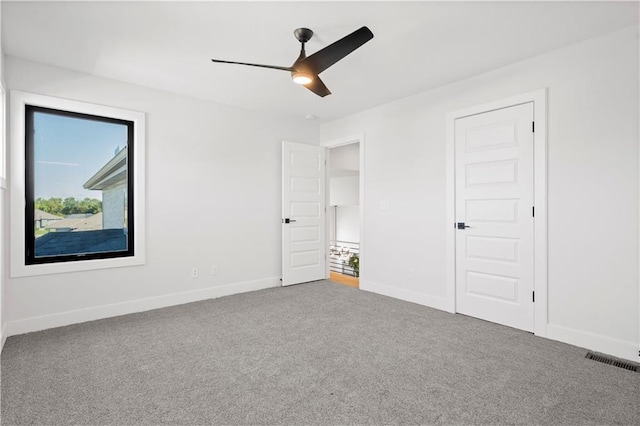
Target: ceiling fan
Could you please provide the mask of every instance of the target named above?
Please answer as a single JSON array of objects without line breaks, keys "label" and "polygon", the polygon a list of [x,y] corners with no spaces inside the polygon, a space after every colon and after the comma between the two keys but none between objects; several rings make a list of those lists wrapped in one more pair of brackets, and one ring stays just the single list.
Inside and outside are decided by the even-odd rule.
[{"label": "ceiling fan", "polygon": [[305,50],[305,43],[309,41],[313,35],[313,31],[307,28],[299,28],[294,31],[294,35],[301,44],[301,49],[300,54],[294,63],[289,67],[267,65],[211,59],[213,62],[244,65],[272,69],[287,71],[291,73],[293,81],[304,86],[311,91],[322,97],[331,94],[330,90],[327,88],[318,75],[331,66],[373,38],[373,34],[365,25],[359,29],[315,53],[307,57]]}]

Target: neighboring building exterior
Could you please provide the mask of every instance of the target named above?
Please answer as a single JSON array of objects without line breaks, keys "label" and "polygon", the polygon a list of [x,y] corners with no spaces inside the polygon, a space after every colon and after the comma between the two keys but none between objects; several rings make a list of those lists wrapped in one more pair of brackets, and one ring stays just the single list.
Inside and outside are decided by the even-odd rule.
[{"label": "neighboring building exterior", "polygon": [[88,214],[74,214],[66,216],[64,219],[54,222],[46,228],[50,231],[61,232],[77,231],[98,230],[102,229],[103,221],[103,213],[100,212],[94,215]]},{"label": "neighboring building exterior", "polygon": [[63,220],[64,218],[60,216],[54,215],[36,208],[34,211],[34,228],[39,229],[48,228],[52,224],[59,221]]},{"label": "neighboring building exterior", "polygon": [[121,229],[110,229],[108,230],[87,230],[83,232],[50,232],[36,239],[35,248],[37,256],[52,256],[82,253],[95,253],[111,251],[126,251],[127,243],[125,232]]},{"label": "neighboring building exterior", "polygon": [[36,256],[52,256],[81,253],[93,253],[113,251],[123,251],[127,249],[127,228],[109,229],[102,229],[103,223],[103,212],[92,215],[78,214],[68,216],[51,224],[47,228],[49,232],[35,239]]},{"label": "neighboring building exterior", "polygon": [[127,150],[124,147],[115,153],[114,157],[110,160],[83,185],[85,189],[102,191],[102,208],[103,210],[102,223],[102,229],[122,229],[127,227],[127,220],[126,213],[127,207],[126,203],[127,195]]}]

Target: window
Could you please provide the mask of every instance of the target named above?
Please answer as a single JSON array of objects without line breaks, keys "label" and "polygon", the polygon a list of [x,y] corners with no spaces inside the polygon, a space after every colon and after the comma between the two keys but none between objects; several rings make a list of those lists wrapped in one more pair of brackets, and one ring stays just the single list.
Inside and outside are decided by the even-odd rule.
[{"label": "window", "polygon": [[27,264],[58,262],[86,259],[120,257],[133,255],[134,243],[132,236],[134,231],[134,222],[127,219],[133,215],[126,210],[134,204],[124,197],[133,197],[133,176],[129,161],[133,158],[132,149],[134,122],[27,105],[25,109],[25,180],[26,184],[25,253]]},{"label": "window", "polygon": [[11,190],[11,241],[12,247],[11,276],[20,276],[144,264],[144,114],[137,112],[20,92],[11,92]]}]

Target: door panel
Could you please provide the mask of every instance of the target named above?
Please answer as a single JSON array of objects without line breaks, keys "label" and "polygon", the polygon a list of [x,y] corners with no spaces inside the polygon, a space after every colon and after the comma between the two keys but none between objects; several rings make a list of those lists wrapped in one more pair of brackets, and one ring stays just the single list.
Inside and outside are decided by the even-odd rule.
[{"label": "door panel", "polygon": [[466,222],[473,222],[515,223],[517,221],[519,208],[519,200],[509,199],[483,199],[465,200],[466,208]]},{"label": "door panel", "polygon": [[317,146],[288,142],[283,142],[283,157],[282,218],[282,285],[288,285],[317,280],[325,278],[325,215],[324,211],[325,195],[325,148]]},{"label": "door panel", "polygon": [[466,237],[466,252],[467,260],[475,260],[499,262],[511,264],[517,264],[518,256],[518,239],[512,238],[506,238],[486,236],[475,236],[471,235]]},{"label": "door panel", "polygon": [[489,161],[467,165],[466,175],[467,187],[472,187],[486,185],[507,184],[512,184],[517,182],[517,162],[513,160],[508,160],[504,161],[497,161],[493,162]]},{"label": "door panel", "polygon": [[467,294],[484,297],[491,299],[495,299],[499,302],[507,302],[518,303],[518,279],[512,277],[467,271],[466,282],[466,290]]},{"label": "door panel", "polygon": [[455,123],[456,193],[456,219],[469,227],[456,229],[456,310],[460,313],[529,331],[533,331],[533,236],[534,224],[532,215],[533,197],[533,103],[527,103],[458,119]]}]

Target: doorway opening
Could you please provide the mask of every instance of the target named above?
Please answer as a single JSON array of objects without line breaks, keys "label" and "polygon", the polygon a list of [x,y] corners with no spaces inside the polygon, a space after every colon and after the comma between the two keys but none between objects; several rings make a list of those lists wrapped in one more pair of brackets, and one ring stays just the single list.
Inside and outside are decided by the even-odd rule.
[{"label": "doorway opening", "polygon": [[331,281],[359,289],[360,283],[362,250],[361,237],[361,148],[360,137],[335,145],[324,145],[329,148],[327,154],[327,207],[328,249],[327,258],[328,276]]}]

